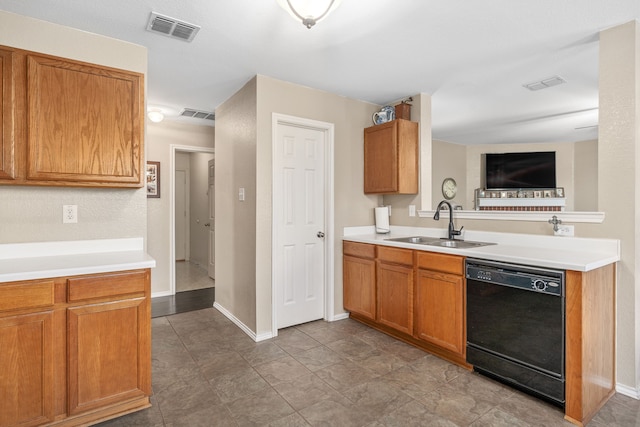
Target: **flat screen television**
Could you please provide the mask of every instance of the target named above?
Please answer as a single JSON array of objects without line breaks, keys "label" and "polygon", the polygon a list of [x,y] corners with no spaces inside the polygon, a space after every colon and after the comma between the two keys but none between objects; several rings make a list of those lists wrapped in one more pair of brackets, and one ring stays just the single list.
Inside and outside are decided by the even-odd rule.
[{"label": "flat screen television", "polygon": [[485,181],[486,189],[490,190],[495,189],[505,189],[509,190],[520,189],[543,189],[556,187],[556,159],[555,152],[519,152],[515,153],[489,153],[485,154]]}]

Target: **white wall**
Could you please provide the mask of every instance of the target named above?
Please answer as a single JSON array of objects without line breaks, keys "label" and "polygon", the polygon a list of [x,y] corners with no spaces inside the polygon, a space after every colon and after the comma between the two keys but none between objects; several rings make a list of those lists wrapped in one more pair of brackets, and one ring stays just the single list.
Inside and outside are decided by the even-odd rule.
[{"label": "white wall", "polygon": [[165,120],[159,123],[149,122],[147,126],[147,160],[161,162],[161,198],[147,198],[147,218],[148,240],[147,249],[150,255],[156,259],[157,265],[152,274],[152,296],[168,295],[170,291],[170,266],[172,262],[170,254],[170,232],[171,228],[170,217],[170,145],[177,145],[214,148],[214,127],[198,125],[192,125]]},{"label": "white wall", "polygon": [[[124,189],[0,186],[0,243],[93,239],[127,237],[146,237],[146,189]],[[147,66],[147,51],[144,47],[38,20],[0,11],[0,45],[4,45],[142,73],[146,76]],[[62,224],[62,207],[66,204],[78,204],[78,224]]]},{"label": "white wall", "polygon": [[204,225],[209,223],[208,186],[208,161],[214,158],[214,155],[210,153],[190,153],[190,220],[190,261],[198,264],[206,269],[208,265],[209,228]]}]

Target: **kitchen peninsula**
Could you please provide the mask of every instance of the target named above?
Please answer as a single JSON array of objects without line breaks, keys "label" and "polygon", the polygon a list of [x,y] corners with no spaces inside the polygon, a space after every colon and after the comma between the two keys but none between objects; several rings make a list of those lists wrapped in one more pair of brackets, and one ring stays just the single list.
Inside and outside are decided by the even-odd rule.
[{"label": "kitchen peninsula", "polygon": [[9,244],[0,245],[0,348],[0,364],[3,368],[0,386],[0,426],[19,425],[49,425],[70,426],[91,424],[148,407],[151,388],[150,269],[155,267],[155,260],[144,251],[142,238]]},{"label": "kitchen peninsula", "polygon": [[467,279],[465,275],[465,262],[468,258],[545,269],[555,269],[564,272],[565,284],[563,309],[564,319],[564,345],[565,419],[579,425],[585,425],[615,392],[615,294],[616,262],[620,260],[619,241],[610,239],[588,239],[471,231],[465,230],[460,238],[467,241],[484,242],[492,244],[467,248],[456,248],[387,240],[410,236],[423,236],[423,241],[443,239],[447,230],[392,226],[389,235],[376,234],[373,227],[351,227],[344,230],[343,245],[344,305],[354,319],[467,368],[473,368],[467,360]]}]

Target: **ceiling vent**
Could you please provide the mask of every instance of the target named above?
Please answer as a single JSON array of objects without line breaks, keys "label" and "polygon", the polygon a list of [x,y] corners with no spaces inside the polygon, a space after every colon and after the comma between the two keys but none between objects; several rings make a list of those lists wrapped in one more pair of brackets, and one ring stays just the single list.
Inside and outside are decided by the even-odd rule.
[{"label": "ceiling vent", "polygon": [[555,86],[566,83],[566,80],[559,76],[554,76],[542,80],[522,85],[531,91],[535,91]]},{"label": "ceiling vent", "polygon": [[185,108],[180,114],[180,116],[207,120],[215,120],[215,116],[214,112],[203,111],[194,109]]},{"label": "ceiling vent", "polygon": [[184,41],[191,42],[199,31],[200,26],[177,20],[173,18],[152,12],[149,18],[147,26],[148,31],[156,32],[170,37],[179,39]]}]

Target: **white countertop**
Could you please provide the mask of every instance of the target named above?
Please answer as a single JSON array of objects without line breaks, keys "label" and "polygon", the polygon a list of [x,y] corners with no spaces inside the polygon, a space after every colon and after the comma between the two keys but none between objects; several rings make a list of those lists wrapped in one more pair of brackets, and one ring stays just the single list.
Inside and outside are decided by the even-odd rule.
[{"label": "white countertop", "polygon": [[414,227],[392,226],[390,234],[376,234],[374,226],[345,227],[343,240],[451,254],[474,258],[514,263],[533,266],[586,272],[616,262],[620,260],[620,240],[610,239],[580,238],[570,237],[529,235],[524,234],[471,231],[463,230],[462,240],[497,243],[493,245],[465,249],[441,247],[390,241],[385,239],[400,237],[419,236],[439,238],[446,237],[447,229],[420,228]]},{"label": "white countertop", "polygon": [[109,239],[74,241],[21,243],[15,244],[0,244],[0,282],[7,282],[109,272],[130,270],[155,267],[156,261],[143,250],[143,238],[126,238],[122,239]]}]

